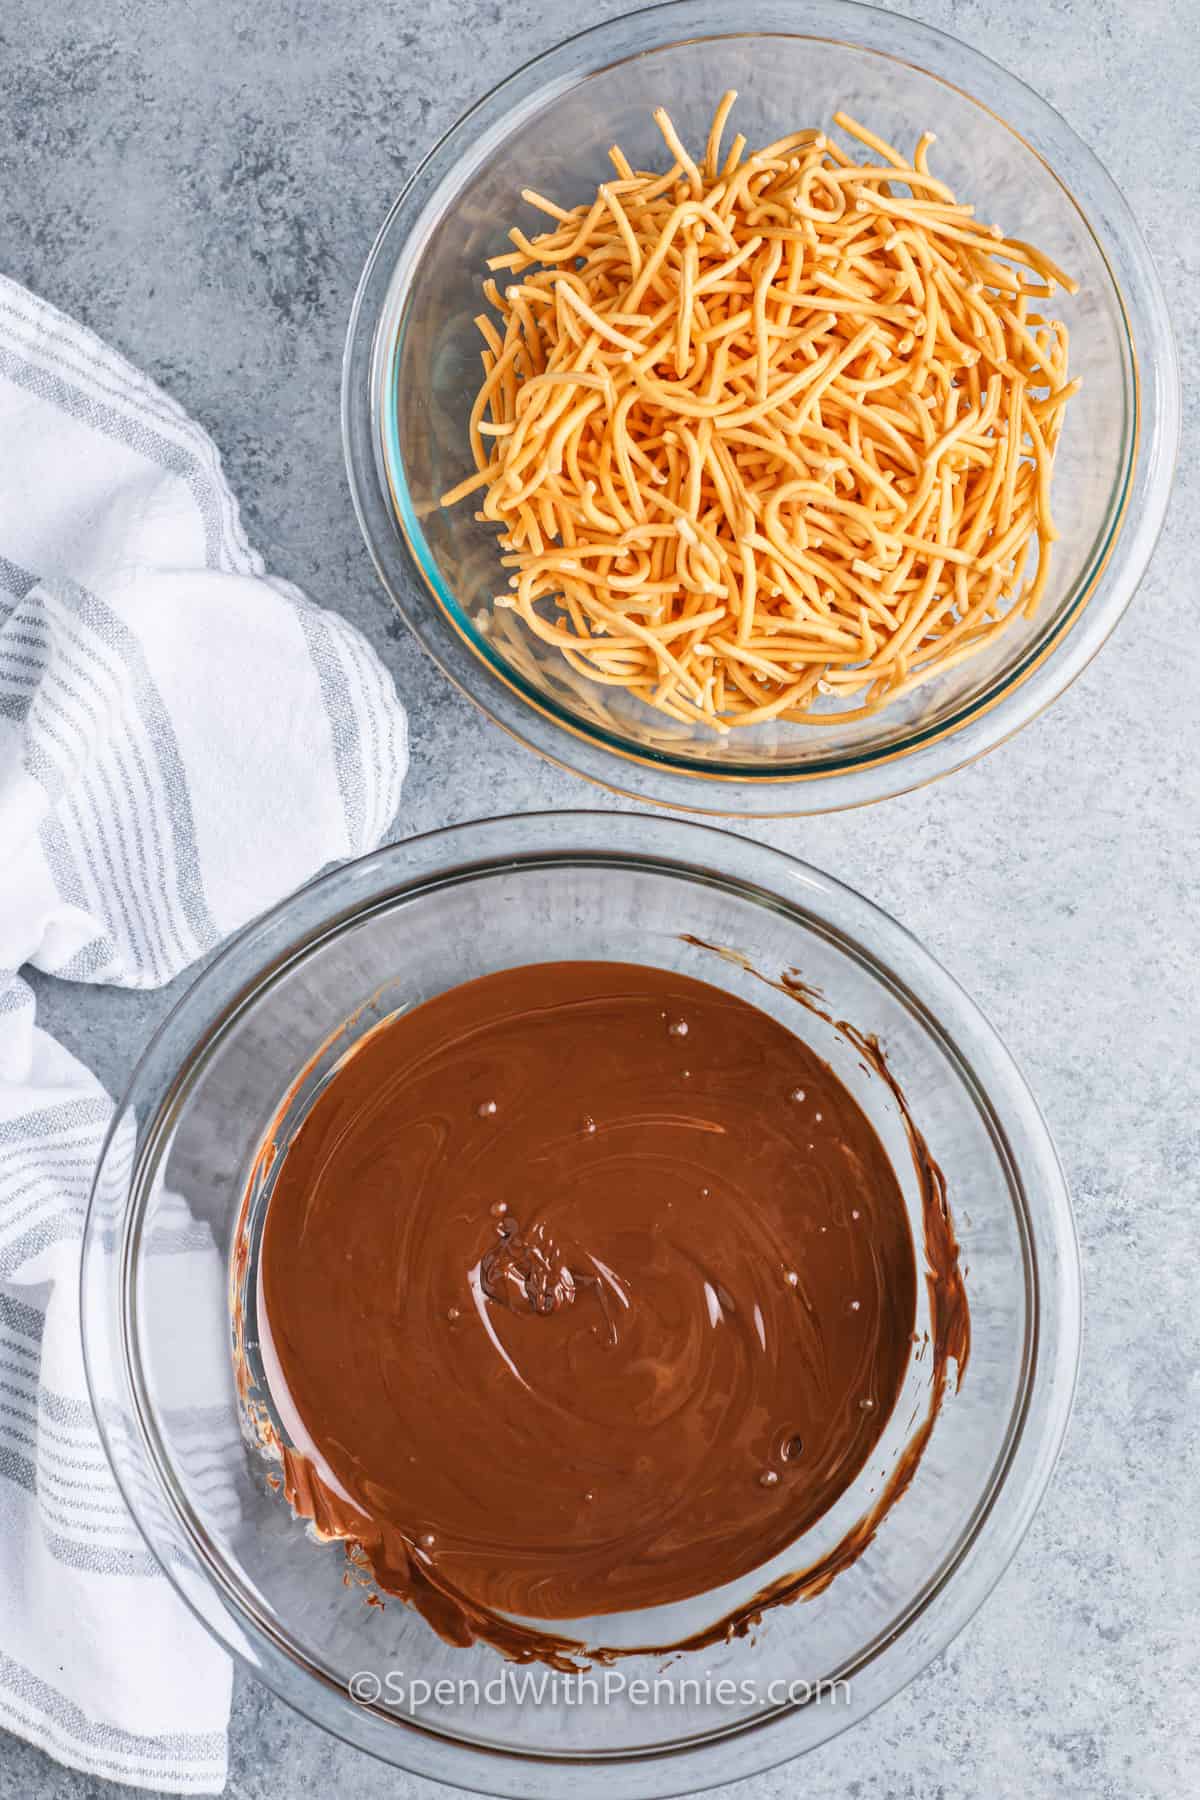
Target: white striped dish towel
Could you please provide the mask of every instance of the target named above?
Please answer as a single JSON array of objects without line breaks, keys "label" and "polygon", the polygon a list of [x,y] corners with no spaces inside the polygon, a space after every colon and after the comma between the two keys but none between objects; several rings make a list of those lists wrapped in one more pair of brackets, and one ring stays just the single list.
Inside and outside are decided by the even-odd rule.
[{"label": "white striped dish towel", "polygon": [[[0,1723],[72,1767],[109,1779],[177,1792],[219,1792],[225,1783],[230,1664],[158,1573],[116,1490],[89,1410],[80,1351],[77,1294],[81,1226],[94,1165],[112,1107],[94,1076],[34,1024],[34,995],[18,973],[24,964],[72,980],[142,987],[161,984],[327,863],[369,850],[393,819],[407,761],[405,719],[387,673],[355,630],[270,578],[245,538],[212,441],[171,400],[88,331],[0,277]],[[213,1257],[200,1243],[181,1253]]]}]

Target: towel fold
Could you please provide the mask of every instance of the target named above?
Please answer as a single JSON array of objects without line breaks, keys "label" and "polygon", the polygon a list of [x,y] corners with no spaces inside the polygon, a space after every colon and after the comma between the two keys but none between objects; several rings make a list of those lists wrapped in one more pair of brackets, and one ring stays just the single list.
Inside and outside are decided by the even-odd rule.
[{"label": "towel fold", "polygon": [[[79,1338],[79,1250],[84,1211],[111,1104],[94,1076],[35,1024],[34,995],[19,973],[25,964],[73,981],[159,986],[327,864],[373,848],[394,816],[407,759],[405,718],[383,666],[354,629],[266,571],[246,540],[213,443],[167,396],[85,329],[0,277],[0,1722],[73,1767],[117,1781],[181,1792],[219,1792],[225,1780],[230,1664],[158,1572],[114,1485],[88,1403]],[[195,1244],[182,1253],[213,1258],[214,1247]]]}]

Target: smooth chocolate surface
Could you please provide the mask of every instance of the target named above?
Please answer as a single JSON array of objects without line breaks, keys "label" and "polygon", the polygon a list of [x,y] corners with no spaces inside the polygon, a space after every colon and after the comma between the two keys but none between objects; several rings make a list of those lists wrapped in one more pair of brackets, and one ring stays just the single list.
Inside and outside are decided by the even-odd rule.
[{"label": "smooth chocolate surface", "polygon": [[261,1255],[259,1324],[272,1398],[284,1428],[288,1498],[323,1531],[357,1543],[381,1588],[409,1597],[452,1642],[484,1637],[515,1654],[553,1654],[557,1643],[496,1616],[565,1620],[676,1601],[746,1574],[797,1539],[852,1482],[881,1434],[905,1376],[915,1323],[917,1260],[898,1180],[866,1116],[824,1063],[779,1022],[735,996],[683,976],[636,965],[574,961],[513,969],[463,985],[387,1022],[359,1044],[319,1095],[281,1161],[268,1208]]}]

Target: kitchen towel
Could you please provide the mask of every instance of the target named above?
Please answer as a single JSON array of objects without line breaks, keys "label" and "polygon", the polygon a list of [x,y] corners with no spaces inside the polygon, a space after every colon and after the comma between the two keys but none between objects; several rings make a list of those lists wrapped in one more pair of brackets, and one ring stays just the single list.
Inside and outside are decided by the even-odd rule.
[{"label": "kitchen towel", "polygon": [[[89,1185],[113,1105],[89,1070],[38,1027],[24,965],[76,982],[159,986],[327,864],[376,845],[396,811],[407,755],[405,717],[383,665],[351,626],[267,573],[245,536],[213,442],[173,401],[90,332],[0,276],[0,1723],[72,1767],[113,1780],[177,1792],[219,1792],[224,1784],[231,1666],[158,1571],[114,1485],[88,1403],[79,1338],[79,1249]],[[179,1253],[214,1257],[212,1246],[183,1244]]]}]

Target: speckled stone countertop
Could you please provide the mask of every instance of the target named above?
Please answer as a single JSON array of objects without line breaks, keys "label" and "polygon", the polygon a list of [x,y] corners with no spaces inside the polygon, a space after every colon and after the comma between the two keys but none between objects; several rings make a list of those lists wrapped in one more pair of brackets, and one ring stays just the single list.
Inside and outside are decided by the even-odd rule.
[{"label": "speckled stone countertop", "polygon": [[[1076,1414],[1053,1486],[1016,1560],[974,1622],[919,1680],[863,1724],[804,1760],[740,1786],[744,1800],[844,1796],[1130,1800],[1194,1795],[1198,1777],[1200,1370],[1200,1065],[1194,1051],[1200,1004],[1200,745],[1194,656],[1200,658],[1195,556],[1186,521],[1200,508],[1199,432],[1190,421],[1167,529],[1138,599],[1107,649],[1050,714],[984,762],[935,788],[852,815],[746,828],[857,885],[912,929],[978,998],[1023,1066],[1050,1121],[1073,1189],[1085,1267],[1088,1327]],[[337,392],[344,325],[358,272],[379,221],[411,165],[484,86],[585,17],[551,0],[104,0],[88,7],[9,0],[0,3],[0,267],[83,319],[149,372],[212,431],[254,538],[273,568],[356,620],[383,654],[410,709],[414,754],[397,835],[497,811],[600,804],[598,793],[516,747],[457,696],[385,609],[350,509],[337,433]],[[1106,162],[1143,225],[1172,303],[1187,385],[1197,379],[1200,174],[1187,151],[1200,113],[1200,35],[1187,0],[907,0],[906,10],[964,37],[1039,88]],[[352,1791],[365,1800],[436,1792],[333,1742],[254,1684],[238,1679],[228,1794],[250,1800]],[[117,1089],[172,998],[39,983],[41,1018]],[[0,1800],[66,1800],[128,1791],[73,1775],[0,1733]],[[591,0],[589,21],[625,10],[620,0]]]}]

